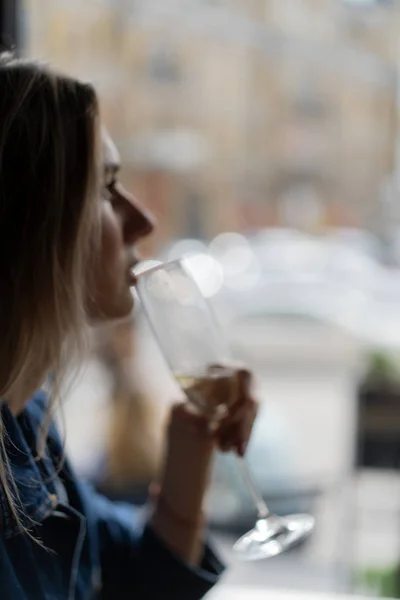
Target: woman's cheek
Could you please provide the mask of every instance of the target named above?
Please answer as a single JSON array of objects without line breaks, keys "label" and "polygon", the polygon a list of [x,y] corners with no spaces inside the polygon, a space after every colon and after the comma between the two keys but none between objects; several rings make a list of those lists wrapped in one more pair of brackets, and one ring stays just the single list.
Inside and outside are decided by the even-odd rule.
[{"label": "woman's cheek", "polygon": [[112,312],[113,305],[118,302],[117,296],[120,294],[121,286],[124,275],[124,254],[122,234],[118,221],[112,210],[111,206],[107,203],[108,205],[103,205],[101,213],[101,228],[100,241],[98,251],[93,261],[89,266],[87,279],[88,285],[89,308],[89,313],[99,313],[107,316],[109,312]]},{"label": "woman's cheek", "polygon": [[119,221],[118,217],[114,212],[109,202],[107,203],[102,212],[101,229],[101,238],[100,261],[106,269],[111,275],[115,274],[114,271],[122,261],[123,257],[123,249],[122,226]]}]

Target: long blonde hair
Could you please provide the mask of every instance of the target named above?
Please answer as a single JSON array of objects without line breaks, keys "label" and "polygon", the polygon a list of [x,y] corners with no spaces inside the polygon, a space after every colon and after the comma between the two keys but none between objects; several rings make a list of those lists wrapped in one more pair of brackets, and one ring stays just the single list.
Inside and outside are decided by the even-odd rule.
[{"label": "long blonde hair", "polygon": [[[41,385],[51,370],[58,379],[71,352],[82,347],[85,331],[85,272],[97,238],[98,222],[97,184],[98,180],[98,106],[96,94],[92,86],[55,73],[44,65],[31,61],[17,59],[7,52],[0,55],[0,357],[0,399],[8,403],[16,413]],[[12,478],[5,445],[5,433],[0,414],[0,481],[14,517],[20,524],[17,491]]]}]

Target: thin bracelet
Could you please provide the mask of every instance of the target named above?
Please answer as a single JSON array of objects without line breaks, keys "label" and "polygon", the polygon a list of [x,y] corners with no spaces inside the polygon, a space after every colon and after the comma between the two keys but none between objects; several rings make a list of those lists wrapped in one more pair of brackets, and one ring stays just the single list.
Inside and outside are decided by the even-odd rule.
[{"label": "thin bracelet", "polygon": [[202,512],[197,521],[186,518],[181,516],[178,512],[173,509],[163,495],[161,492],[158,496],[153,497],[157,504],[157,507],[160,511],[160,513],[164,512],[169,518],[178,524],[186,529],[198,529],[202,528],[205,524],[205,518]]}]

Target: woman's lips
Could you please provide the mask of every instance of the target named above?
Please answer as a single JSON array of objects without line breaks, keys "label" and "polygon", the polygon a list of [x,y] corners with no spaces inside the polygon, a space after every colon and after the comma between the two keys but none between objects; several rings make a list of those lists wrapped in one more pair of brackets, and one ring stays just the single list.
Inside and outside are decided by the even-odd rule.
[{"label": "woman's lips", "polygon": [[162,264],[162,262],[158,260],[151,259],[139,260],[132,264],[128,272],[129,285],[134,286],[137,284],[138,278],[141,275],[145,272],[153,268]]},{"label": "woman's lips", "polygon": [[130,286],[135,286],[137,283],[137,279],[136,270],[141,261],[138,257],[133,254],[131,254],[129,262],[129,268],[128,266],[127,276],[128,282]]},{"label": "woman's lips", "polygon": [[130,286],[135,286],[137,283],[137,278],[133,270],[133,267],[131,267],[128,271],[128,282]]}]

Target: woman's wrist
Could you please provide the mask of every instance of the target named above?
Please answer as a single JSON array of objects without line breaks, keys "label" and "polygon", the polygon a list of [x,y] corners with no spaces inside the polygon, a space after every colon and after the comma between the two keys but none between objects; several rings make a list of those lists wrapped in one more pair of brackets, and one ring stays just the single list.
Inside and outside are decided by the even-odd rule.
[{"label": "woman's wrist", "polygon": [[160,481],[163,499],[177,514],[188,521],[197,521],[202,510],[204,497],[208,484],[211,465],[215,446],[214,441],[209,432],[208,421],[197,418],[193,419],[191,415],[186,415],[186,407],[177,407],[173,410],[167,437],[167,445],[164,466]]},{"label": "woman's wrist", "polygon": [[202,510],[195,518],[188,518],[183,516],[176,511],[163,496],[163,494],[160,494],[154,502],[155,509],[158,514],[174,523],[183,530],[199,531],[203,529],[205,525],[205,517]]},{"label": "woman's wrist", "polygon": [[187,411],[186,407],[182,405],[177,405],[172,410],[170,423],[168,428],[165,460],[163,469],[160,479],[159,492],[153,496],[154,506],[151,522],[155,531],[182,559],[191,564],[197,564],[201,558],[202,550],[202,534],[204,526],[204,519],[202,511],[203,502],[208,482],[211,463],[215,444],[210,434],[208,421]]},{"label": "woman's wrist", "polygon": [[153,500],[154,504],[151,520],[152,527],[156,534],[163,540],[166,545],[186,562],[192,565],[199,564],[202,555],[203,541],[203,533],[205,521],[202,511],[196,519],[188,519],[177,513],[164,497],[161,492],[155,500]]}]

